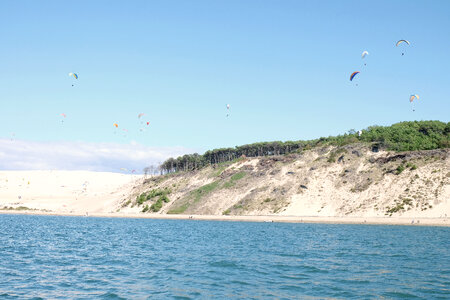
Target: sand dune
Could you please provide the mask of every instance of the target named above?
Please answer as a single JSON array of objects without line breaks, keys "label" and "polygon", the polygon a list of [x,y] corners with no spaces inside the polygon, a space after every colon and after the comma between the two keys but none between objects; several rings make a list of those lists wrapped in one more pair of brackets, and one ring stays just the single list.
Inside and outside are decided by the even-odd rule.
[{"label": "sand dune", "polygon": [[21,206],[32,209],[49,211],[63,213],[67,213],[71,212],[76,213],[97,212],[107,213],[113,211],[117,203],[122,199],[127,196],[132,187],[143,177],[139,175],[128,175],[116,173],[102,172],[78,171],[0,171],[0,208],[7,207],[17,208]]}]

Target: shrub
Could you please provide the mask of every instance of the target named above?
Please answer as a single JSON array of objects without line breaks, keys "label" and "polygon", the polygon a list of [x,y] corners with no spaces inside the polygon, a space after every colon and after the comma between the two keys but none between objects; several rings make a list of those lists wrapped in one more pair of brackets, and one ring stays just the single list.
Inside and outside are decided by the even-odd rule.
[{"label": "shrub", "polygon": [[144,202],[148,200],[147,197],[146,193],[145,192],[141,194],[142,195],[137,196],[136,201],[138,204],[138,205],[142,205]]},{"label": "shrub", "polygon": [[405,166],[403,165],[399,165],[396,170],[396,174],[398,175],[402,173],[405,169]]},{"label": "shrub", "polygon": [[157,212],[162,208],[163,204],[161,200],[162,199],[158,199],[156,203],[152,204],[150,208],[153,212]]}]

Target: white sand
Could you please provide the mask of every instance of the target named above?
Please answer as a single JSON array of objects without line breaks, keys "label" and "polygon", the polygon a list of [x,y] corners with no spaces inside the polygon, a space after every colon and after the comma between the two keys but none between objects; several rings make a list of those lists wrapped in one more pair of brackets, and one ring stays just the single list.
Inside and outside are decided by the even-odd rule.
[{"label": "white sand", "polygon": [[102,172],[78,171],[0,171],[0,208],[7,207],[16,207],[23,206],[31,209],[44,210],[61,213],[76,213],[97,212],[105,213],[110,212],[115,209],[119,202],[126,197],[133,186],[143,177],[139,175],[128,175],[116,173]]}]

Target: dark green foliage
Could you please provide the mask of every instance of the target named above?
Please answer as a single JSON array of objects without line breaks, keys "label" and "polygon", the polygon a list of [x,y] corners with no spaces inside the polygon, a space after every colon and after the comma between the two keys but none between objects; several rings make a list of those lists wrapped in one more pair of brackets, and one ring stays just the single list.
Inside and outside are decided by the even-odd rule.
[{"label": "dark green foliage", "polygon": [[137,196],[136,201],[138,204],[139,205],[143,204],[144,202],[148,200],[147,197],[146,193],[142,193],[141,195]]},{"label": "dark green foliage", "polygon": [[168,195],[162,195],[159,199],[164,202],[166,203],[170,202],[170,199],[166,196]]},{"label": "dark green foliage", "polygon": [[364,131],[360,138],[360,140],[368,142],[378,142],[386,148],[390,150],[399,151],[428,150],[449,147],[450,131],[450,123],[445,123],[437,121],[414,121],[412,122],[401,122],[388,127],[377,126],[373,126]]},{"label": "dark green foliage", "polygon": [[406,168],[410,168],[410,170],[415,170],[417,169],[417,165],[413,164],[410,162],[409,161],[406,165]]},{"label": "dark green foliage", "polygon": [[232,148],[225,148],[210,150],[201,155],[195,154],[181,156],[175,159],[171,157],[163,163],[160,168],[163,172],[168,173],[180,171],[190,171],[198,169],[208,165],[214,165],[235,160],[240,157],[254,157],[276,155],[282,155],[290,153],[300,153],[301,151],[313,149],[314,147],[330,145],[340,147],[349,144],[361,142],[370,143],[375,143],[386,150],[401,151],[426,150],[450,147],[450,123],[446,123],[438,121],[415,121],[397,123],[390,126],[372,126],[362,131],[360,136],[352,129],[346,134],[333,137],[323,137],[318,139],[306,141],[288,141],[284,142],[278,141],[257,143],[239,146]]},{"label": "dark green foliage", "polygon": [[403,165],[399,165],[396,170],[396,174],[398,175],[404,171],[405,170],[405,166],[402,164]]},{"label": "dark green foliage", "polygon": [[151,205],[150,209],[154,212],[157,212],[162,208],[163,204],[161,199],[158,199],[155,203]]},{"label": "dark green foliage", "polygon": [[331,163],[336,162],[337,156],[340,154],[347,153],[347,150],[343,148],[340,148],[336,150],[331,152],[329,158],[328,157],[327,162]]},{"label": "dark green foliage", "polygon": [[146,212],[150,210],[154,212],[158,212],[162,207],[163,203],[167,203],[171,201],[170,200],[167,195],[171,193],[171,191],[168,187],[163,189],[154,189],[148,192],[144,193],[137,197],[137,202],[140,206],[143,202],[148,201],[150,201],[158,197],[159,197],[149,208],[147,204],[143,209],[142,212]]}]

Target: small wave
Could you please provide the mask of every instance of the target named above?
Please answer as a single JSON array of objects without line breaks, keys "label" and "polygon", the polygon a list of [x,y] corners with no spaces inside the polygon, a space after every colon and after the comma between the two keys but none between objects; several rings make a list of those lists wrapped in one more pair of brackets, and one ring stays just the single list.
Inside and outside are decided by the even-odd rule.
[{"label": "small wave", "polygon": [[102,295],[100,295],[100,298],[103,299],[121,299],[125,300],[126,298],[121,297],[118,295],[114,293],[109,292],[107,293],[106,293]]},{"label": "small wave", "polygon": [[239,268],[240,266],[234,262],[232,261],[225,260],[221,260],[221,261],[210,262],[209,265],[214,267],[229,268]]}]

